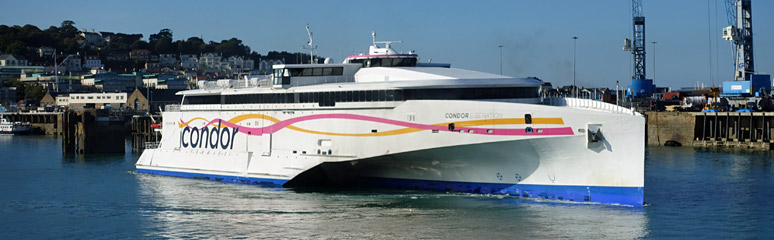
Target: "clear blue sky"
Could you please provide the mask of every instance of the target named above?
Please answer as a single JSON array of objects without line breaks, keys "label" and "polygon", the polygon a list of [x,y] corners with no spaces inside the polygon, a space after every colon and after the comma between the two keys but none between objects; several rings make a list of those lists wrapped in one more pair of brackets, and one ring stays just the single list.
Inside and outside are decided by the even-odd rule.
[{"label": "clear blue sky", "polygon": [[[573,36],[577,36],[577,82],[584,87],[614,87],[617,79],[625,86],[629,84],[632,75],[631,54],[621,50],[623,39],[632,36],[630,0],[581,1],[565,0],[527,1],[523,0],[501,1],[222,1],[49,1],[27,0],[4,2],[0,24],[11,25],[33,24],[41,28],[59,24],[64,20],[73,20],[77,27],[91,30],[143,34],[146,38],[164,28],[172,29],[175,39],[185,39],[192,36],[202,36],[207,41],[218,41],[233,37],[239,38],[254,51],[262,53],[272,50],[299,52],[307,41],[305,25],[310,23],[320,55],[331,57],[338,62],[349,55],[366,51],[371,41],[371,31],[376,31],[378,40],[403,40],[393,46],[399,51],[416,50],[423,61],[446,62],[455,67],[499,74],[499,45],[503,45],[503,75],[520,77],[536,76],[557,86],[572,84]],[[643,0],[646,23],[647,58],[647,77],[653,78],[653,51],[651,41],[656,41],[656,85],[671,87],[688,87],[700,82],[710,85],[732,79],[732,60],[730,43],[721,39],[721,28],[727,25],[724,0]],[[774,0],[754,0],[752,4],[756,71],[774,73]]]}]

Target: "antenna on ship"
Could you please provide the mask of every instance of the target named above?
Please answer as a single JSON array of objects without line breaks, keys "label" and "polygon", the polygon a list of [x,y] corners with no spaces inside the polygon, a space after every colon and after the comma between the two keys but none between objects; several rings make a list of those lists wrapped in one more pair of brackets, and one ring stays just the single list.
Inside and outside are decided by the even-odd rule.
[{"label": "antenna on ship", "polygon": [[309,41],[307,42],[307,46],[303,47],[306,49],[310,49],[310,64],[315,62],[314,59],[314,52],[317,48],[317,46],[313,44],[313,34],[310,30],[309,22],[308,24],[307,22],[306,28],[307,34],[308,32]]},{"label": "antenna on ship", "polygon": [[[372,45],[369,49],[370,54],[396,54],[396,53],[392,48],[391,50],[390,44],[395,43],[402,43],[402,41],[376,41],[375,38],[375,33],[376,32],[372,31],[373,47]],[[378,51],[381,49],[376,45],[378,44],[385,44],[383,51]]]},{"label": "antenna on ship", "polygon": [[373,44],[375,47],[377,43],[380,43],[385,44],[385,48],[390,48],[390,44],[393,43],[402,43],[402,41],[376,41],[375,38],[375,33],[373,30],[372,33]]}]

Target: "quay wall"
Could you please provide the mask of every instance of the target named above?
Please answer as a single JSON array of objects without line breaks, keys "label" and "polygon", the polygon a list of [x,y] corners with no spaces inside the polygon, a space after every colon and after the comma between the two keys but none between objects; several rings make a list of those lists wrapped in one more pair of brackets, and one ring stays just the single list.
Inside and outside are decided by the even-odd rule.
[{"label": "quay wall", "polygon": [[646,134],[646,143],[649,145],[663,145],[667,141],[676,141],[684,145],[691,145],[694,139],[695,121],[695,117],[693,113],[679,112],[646,112],[647,119]]},{"label": "quay wall", "polygon": [[61,135],[61,128],[59,124],[59,119],[62,117],[63,113],[59,112],[26,113],[7,112],[5,113],[0,113],[0,117],[8,119],[11,121],[28,122],[30,123],[31,130],[33,134],[41,134],[57,136]]},{"label": "quay wall", "polygon": [[708,113],[694,112],[644,112],[647,118],[646,129],[646,144],[651,145],[663,145],[668,141],[675,141],[685,146],[725,147],[759,149],[770,149],[774,144],[772,137],[774,130],[774,113],[758,112],[747,113],[735,112],[712,112]]}]

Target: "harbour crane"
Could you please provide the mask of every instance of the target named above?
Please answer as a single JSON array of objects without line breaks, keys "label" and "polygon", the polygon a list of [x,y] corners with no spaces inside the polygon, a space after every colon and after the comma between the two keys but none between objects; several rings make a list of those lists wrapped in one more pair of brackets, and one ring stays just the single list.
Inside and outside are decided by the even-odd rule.
[{"label": "harbour crane", "polygon": [[723,28],[723,39],[730,41],[732,46],[732,50],[734,57],[734,80],[723,82],[723,96],[755,96],[762,92],[768,94],[771,89],[771,79],[769,74],[756,74],[754,67],[753,42],[751,0],[727,0],[725,3],[729,26]]},{"label": "harbour crane", "polygon": [[632,0],[632,9],[633,39],[626,39],[623,48],[624,51],[631,51],[633,55],[633,63],[634,73],[632,77],[632,84],[627,89],[626,95],[631,97],[650,96],[654,90],[653,79],[646,79],[646,66],[645,35],[645,18],[643,14],[642,0]]},{"label": "harbour crane", "polygon": [[723,39],[731,41],[733,49],[733,53],[735,57],[734,62],[735,69],[734,74],[734,80],[741,81],[746,80],[750,80],[750,76],[754,71],[753,40],[752,31],[751,0],[728,0],[725,2],[729,26],[723,28]]}]

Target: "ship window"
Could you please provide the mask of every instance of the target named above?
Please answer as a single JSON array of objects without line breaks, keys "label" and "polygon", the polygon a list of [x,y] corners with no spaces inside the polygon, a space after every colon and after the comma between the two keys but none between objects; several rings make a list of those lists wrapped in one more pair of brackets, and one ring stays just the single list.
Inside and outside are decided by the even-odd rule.
[{"label": "ship window", "polygon": [[403,95],[403,91],[401,90],[396,90],[395,93],[395,101],[403,101],[404,97]]},{"label": "ship window", "polygon": [[362,64],[362,67],[367,67],[366,64],[366,59],[355,59],[348,61],[351,63],[357,63]]},{"label": "ship window", "polygon": [[302,76],[312,76],[313,74],[313,69],[311,68],[306,68],[302,69],[301,77]]},{"label": "ship window", "polygon": [[184,104],[220,104],[220,96],[216,95],[211,95],[209,96],[188,96],[184,98]]},{"label": "ship window", "polygon": [[525,114],[525,124],[532,124],[532,119],[531,114]]},{"label": "ship window", "polygon": [[[503,88],[469,88],[447,89],[411,89],[389,90],[348,91],[326,92],[292,93],[253,94],[223,95],[221,101],[221,96],[217,95],[205,96],[188,96],[183,100],[183,104],[243,104],[266,103],[318,103],[322,106],[334,106],[336,102],[364,102],[387,101],[422,100],[445,100],[504,99],[533,98],[538,97],[537,87],[505,87]],[[525,124],[532,124],[532,119],[530,114],[525,114]]]},{"label": "ship window", "polygon": [[322,70],[324,69],[320,68],[312,68],[312,76],[321,76],[322,74]]},{"label": "ship window", "polygon": [[343,75],[343,67],[334,67],[333,69],[332,67],[331,75]]},{"label": "ship window", "polygon": [[299,93],[298,96],[299,101],[297,102],[302,103],[306,103],[306,95],[309,93]]},{"label": "ship window", "polygon": [[293,76],[300,76],[301,74],[303,69],[301,68],[290,68],[292,69],[288,69],[290,74],[288,75]]},{"label": "ship window", "polygon": [[322,70],[322,74],[323,76],[327,76],[332,75],[333,68],[323,68]]},{"label": "ship window", "polygon": [[395,91],[393,90],[387,90],[386,93],[386,99],[384,100],[389,101],[394,101],[394,97]]}]

